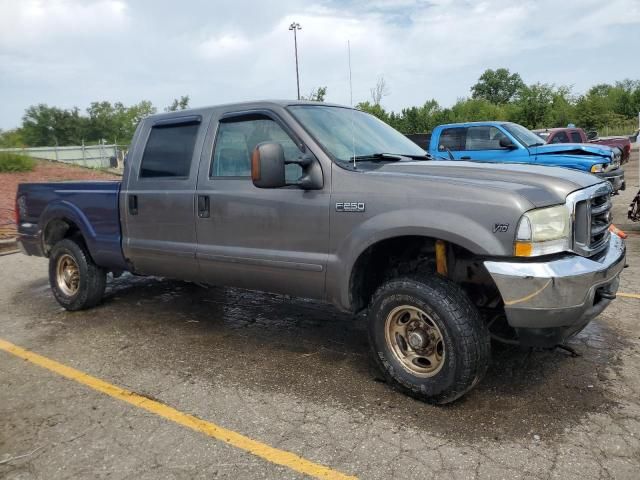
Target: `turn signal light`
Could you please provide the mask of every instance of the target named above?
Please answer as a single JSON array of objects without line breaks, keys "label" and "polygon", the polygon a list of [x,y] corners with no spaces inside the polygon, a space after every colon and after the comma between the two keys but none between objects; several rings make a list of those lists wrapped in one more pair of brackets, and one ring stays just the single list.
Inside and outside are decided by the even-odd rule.
[{"label": "turn signal light", "polygon": [[514,252],[515,256],[526,257],[531,256],[533,251],[533,247],[532,243],[526,242],[515,242],[514,247]]}]

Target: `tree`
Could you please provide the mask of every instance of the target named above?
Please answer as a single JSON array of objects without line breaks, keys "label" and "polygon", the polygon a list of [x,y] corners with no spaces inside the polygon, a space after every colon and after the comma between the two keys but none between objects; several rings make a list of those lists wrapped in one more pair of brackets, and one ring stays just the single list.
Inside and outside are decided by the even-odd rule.
[{"label": "tree", "polygon": [[327,91],[327,86],[322,86],[324,87],[318,87],[317,89],[313,89],[307,97],[303,96],[300,98],[303,100],[315,101],[320,102],[324,102]]},{"label": "tree", "polygon": [[516,107],[515,116],[514,120],[530,128],[538,128],[547,127],[551,121],[551,113],[555,90],[553,85],[539,83],[522,88]]},{"label": "tree", "polygon": [[375,105],[368,101],[364,101],[366,102],[361,102],[356,105],[355,108],[370,114],[387,123],[391,123],[389,116],[387,113],[379,104]]},{"label": "tree", "polygon": [[383,76],[379,76],[377,80],[376,85],[372,88],[370,90],[373,105],[380,105],[381,101],[384,96],[388,96],[390,93],[389,87],[385,80]]},{"label": "tree", "polygon": [[471,87],[472,98],[476,99],[479,98],[484,99],[492,103],[500,105],[508,103],[516,99],[525,85],[518,73],[511,74],[509,70],[504,68],[500,68],[496,70],[487,69],[479,78],[477,83]]},{"label": "tree", "polygon": [[5,131],[0,130],[0,148],[20,148],[25,146],[24,141],[22,137],[22,130],[17,128]]},{"label": "tree", "polygon": [[185,95],[180,97],[180,99],[175,98],[171,104],[165,108],[165,112],[169,112],[173,111],[182,110],[189,108],[189,103],[190,99],[189,95]]},{"label": "tree", "polygon": [[45,104],[40,104],[31,106],[27,108],[23,117],[23,124],[21,129],[24,142],[30,146],[70,145],[79,143],[85,135],[87,127],[87,122],[86,118],[81,116],[78,107],[66,110],[55,107],[50,107]]}]

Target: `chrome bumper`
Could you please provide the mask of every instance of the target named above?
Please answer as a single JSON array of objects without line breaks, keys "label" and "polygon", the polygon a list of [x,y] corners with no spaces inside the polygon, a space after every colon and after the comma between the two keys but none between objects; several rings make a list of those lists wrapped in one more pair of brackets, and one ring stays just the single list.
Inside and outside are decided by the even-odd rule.
[{"label": "chrome bumper", "polygon": [[569,336],[577,332],[606,308],[617,291],[620,273],[625,265],[626,248],[623,239],[612,233],[607,251],[598,261],[572,254],[560,259],[544,262],[509,262],[487,261],[483,263],[492,277],[503,298],[507,319],[510,325],[516,329],[521,336],[534,338],[526,343],[538,345],[559,343]]}]

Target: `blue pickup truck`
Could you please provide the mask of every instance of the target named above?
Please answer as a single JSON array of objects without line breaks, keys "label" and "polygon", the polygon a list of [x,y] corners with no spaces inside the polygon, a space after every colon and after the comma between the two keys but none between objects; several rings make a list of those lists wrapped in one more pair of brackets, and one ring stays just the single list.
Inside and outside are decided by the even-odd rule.
[{"label": "blue pickup truck", "polygon": [[438,125],[432,133],[427,150],[431,156],[438,159],[463,160],[482,162],[495,162],[522,163],[564,167],[589,172],[609,181],[615,192],[625,189],[624,172],[620,167],[620,153],[609,147],[600,145],[582,144],[547,144],[537,135],[519,124],[508,122],[486,121]]}]

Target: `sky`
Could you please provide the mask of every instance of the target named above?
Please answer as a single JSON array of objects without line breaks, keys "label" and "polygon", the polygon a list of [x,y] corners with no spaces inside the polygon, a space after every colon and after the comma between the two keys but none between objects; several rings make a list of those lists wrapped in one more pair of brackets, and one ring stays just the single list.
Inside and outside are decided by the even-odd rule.
[{"label": "sky", "polygon": [[390,89],[381,104],[390,111],[421,104],[432,98],[449,107],[457,98],[471,95],[469,89],[485,69],[505,67],[520,74],[526,83],[540,82],[573,86],[574,93],[582,93],[594,84],[631,78],[640,80],[640,0],[394,0],[283,0],[279,1],[145,0],[0,0],[0,130],[19,126],[26,107],[40,102],[65,108],[76,106],[84,110],[93,101],[119,101],[128,105],[149,99],[161,110],[175,98],[189,94],[191,107],[270,98],[296,99],[296,84],[293,36],[288,27],[294,20],[303,27],[298,33],[301,93],[306,96],[317,86],[328,86],[327,101],[350,104],[347,41],[351,46],[353,103],[370,100],[370,90],[382,75]]}]

